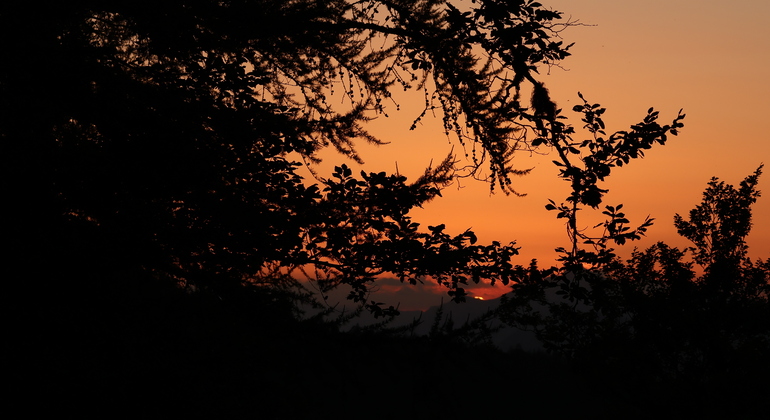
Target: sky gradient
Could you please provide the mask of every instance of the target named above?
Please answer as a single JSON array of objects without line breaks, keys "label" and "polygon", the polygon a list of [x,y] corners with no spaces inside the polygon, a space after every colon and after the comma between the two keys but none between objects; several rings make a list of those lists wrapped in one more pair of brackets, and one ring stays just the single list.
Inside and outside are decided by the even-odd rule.
[{"label": "sky gradient", "polygon": [[[770,14],[770,1],[748,0],[729,2],[685,0],[650,0],[643,2],[600,0],[542,0],[543,5],[564,12],[564,17],[582,23],[561,33],[566,43],[576,42],[561,68],[541,68],[540,80],[545,82],[558,106],[578,130],[577,139],[588,135],[572,107],[580,102],[578,90],[590,101],[608,108],[604,119],[609,134],[641,121],[650,106],[660,111],[660,124],[670,123],[681,108],[687,114],[680,135],[646,152],[646,157],[614,171],[603,187],[611,189],[602,205],[622,204],[632,224],[640,224],[648,214],[657,220],[644,239],[618,248],[620,256],[628,256],[635,246],[643,249],[660,240],[677,247],[687,247],[690,242],[678,236],[672,222],[676,212],[684,216],[701,201],[703,191],[712,175],[735,186],[764,162],[770,166],[770,135],[766,129],[770,116],[770,28],[765,21]],[[487,183],[464,179],[443,191],[443,196],[411,214],[423,226],[446,223],[448,233],[458,234],[471,227],[483,243],[516,241],[522,252],[515,262],[525,266],[534,257],[544,266],[554,264],[554,247],[568,245],[564,224],[544,208],[549,198],[561,203],[569,192],[566,183],[557,178],[552,156],[540,156],[521,153],[513,160],[519,168],[534,168],[530,175],[514,179],[514,188],[526,197],[491,194]],[[376,147],[363,145],[358,149],[366,164],[361,167],[333,153],[325,153],[319,174],[328,173],[333,166],[345,163],[357,170],[399,172],[414,180],[432,160],[439,163],[451,150],[460,151],[458,143],[444,136],[440,118],[427,118],[415,131],[408,128],[422,105],[422,97],[401,100],[400,111],[390,110],[388,118],[380,117],[370,125],[373,133],[392,144]],[[758,188],[766,192],[753,207],[754,227],[748,239],[751,258],[770,258],[770,167],[766,167]],[[598,211],[578,222],[585,227],[593,226],[601,218]],[[478,296],[492,297],[508,290],[474,291]],[[386,290],[398,297],[397,285],[387,285]]]}]

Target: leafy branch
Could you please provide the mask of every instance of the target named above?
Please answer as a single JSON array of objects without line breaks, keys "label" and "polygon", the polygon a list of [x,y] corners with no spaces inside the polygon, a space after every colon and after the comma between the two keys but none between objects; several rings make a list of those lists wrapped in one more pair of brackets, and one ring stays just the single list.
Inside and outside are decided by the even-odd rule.
[{"label": "leafy branch", "polygon": [[[657,121],[660,114],[651,107],[642,122],[632,125],[630,131],[619,131],[607,136],[602,116],[607,110],[599,105],[590,103],[578,92],[583,104],[573,106],[573,111],[582,114],[583,128],[590,132],[591,138],[578,141],[573,139],[575,129],[559,120],[553,120],[549,128],[549,136],[536,139],[533,144],[545,144],[555,149],[560,159],[552,161],[559,169],[559,177],[570,183],[571,191],[564,203],[558,204],[552,200],[545,206],[548,211],[557,211],[557,219],[567,219],[567,230],[571,245],[570,251],[560,247],[557,251],[563,254],[560,259],[569,267],[577,267],[583,264],[602,265],[610,261],[615,256],[607,245],[611,242],[622,246],[626,241],[640,239],[655,219],[648,218],[640,225],[633,229],[628,226],[630,222],[621,210],[624,206],[606,206],[602,212],[608,219],[593,228],[603,227],[603,231],[597,236],[591,236],[578,228],[578,211],[586,207],[597,209],[608,190],[600,187],[600,182],[610,175],[613,169],[629,163],[632,159],[643,158],[645,150],[652,148],[654,144],[665,145],[669,135],[677,135],[685,115],[680,111],[671,124],[660,125]],[[579,245],[591,245],[595,249],[591,252],[581,249]]]}]

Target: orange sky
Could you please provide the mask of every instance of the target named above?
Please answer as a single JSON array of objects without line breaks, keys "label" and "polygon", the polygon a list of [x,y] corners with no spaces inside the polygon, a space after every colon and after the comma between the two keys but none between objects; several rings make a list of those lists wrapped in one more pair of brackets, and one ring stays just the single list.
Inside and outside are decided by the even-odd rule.
[{"label": "orange sky", "polygon": [[[770,27],[765,21],[770,14],[770,2],[763,0],[738,0],[729,3],[697,0],[649,0],[642,2],[603,0],[545,0],[541,2],[589,26],[572,27],[563,33],[566,43],[575,42],[571,56],[562,63],[564,68],[541,69],[542,77],[556,102],[577,128],[581,126],[578,115],[570,110],[579,101],[578,90],[591,102],[599,103],[608,109],[604,119],[609,132],[620,131],[641,120],[650,106],[661,112],[661,124],[669,123],[682,107],[687,115],[680,135],[648,151],[647,156],[613,172],[604,187],[611,189],[604,204],[623,203],[630,221],[641,223],[648,214],[657,220],[645,239],[618,249],[626,257],[635,246],[644,248],[660,240],[682,248],[689,243],[677,235],[672,223],[675,212],[684,216],[701,201],[702,193],[712,175],[734,185],[754,171],[762,161],[768,165],[758,185],[765,193],[754,206],[754,228],[748,239],[751,258],[770,258],[770,134],[766,128],[770,113]],[[514,189],[527,194],[524,198],[490,193],[487,183],[466,180],[445,190],[442,197],[413,213],[414,220],[424,225],[445,223],[450,234],[472,228],[482,242],[515,240],[522,248],[518,263],[527,264],[531,257],[550,265],[555,257],[554,247],[568,245],[563,224],[543,208],[549,197],[560,203],[568,192],[565,183],[557,179],[551,156],[530,156],[522,153],[514,159],[519,167],[535,167],[531,175],[514,179]],[[359,170],[394,172],[396,167],[413,180],[431,160],[440,161],[455,144],[444,136],[440,118],[428,119],[415,131],[408,130],[412,118],[418,114],[422,96],[413,102],[401,103],[401,111],[389,110],[390,118],[380,117],[372,123],[371,131],[392,144],[378,147],[361,146],[359,150],[367,165],[360,167],[333,153],[325,153],[320,175],[328,174],[331,167],[343,163]]]}]

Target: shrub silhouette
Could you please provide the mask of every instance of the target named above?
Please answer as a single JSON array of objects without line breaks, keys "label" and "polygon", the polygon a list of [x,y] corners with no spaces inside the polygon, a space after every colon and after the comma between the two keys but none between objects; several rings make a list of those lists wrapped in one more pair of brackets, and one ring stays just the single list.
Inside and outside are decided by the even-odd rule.
[{"label": "shrub silhouette", "polygon": [[[671,407],[704,414],[760,416],[763,410],[756,404],[769,389],[764,379],[770,370],[766,358],[770,351],[770,265],[767,260],[750,261],[746,256],[745,238],[751,225],[751,206],[760,194],[756,188],[762,165],[736,189],[714,178],[704,193],[703,202],[690,212],[689,221],[678,215],[674,219],[681,234],[694,241],[694,247],[682,250],[658,243],[643,251],[634,251],[626,262],[616,258],[607,263],[584,269],[574,265],[569,269],[538,270],[535,265],[525,272],[501,308],[501,318],[513,325],[534,330],[549,349],[568,358],[587,376],[613,381],[619,389],[631,390],[624,397],[633,404],[646,400],[652,401],[647,410],[664,410]],[[695,262],[704,264],[704,273],[698,276],[694,268]],[[687,261],[690,253],[696,262]]]}]

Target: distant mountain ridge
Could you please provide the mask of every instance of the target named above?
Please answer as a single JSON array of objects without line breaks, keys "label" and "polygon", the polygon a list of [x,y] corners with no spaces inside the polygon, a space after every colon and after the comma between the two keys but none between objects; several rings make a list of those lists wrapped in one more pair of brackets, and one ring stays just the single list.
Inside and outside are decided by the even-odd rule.
[{"label": "distant mountain ridge", "polygon": [[[439,326],[443,326],[447,321],[451,319],[456,330],[467,323],[484,316],[487,312],[497,309],[500,304],[500,298],[487,300],[469,299],[463,303],[448,302],[433,306],[424,311],[401,311],[401,314],[388,324],[389,327],[404,327],[417,320],[421,322],[414,328],[414,335],[425,336],[429,334],[441,309],[441,317]],[[494,316],[488,323],[488,327],[501,327],[496,331],[492,333],[492,341],[495,346],[504,351],[519,349],[530,352],[542,351],[543,347],[532,331],[525,331],[505,325]],[[347,331],[358,328],[369,326],[382,322],[383,318],[375,318],[371,313],[365,312],[351,321],[342,328]]]}]

